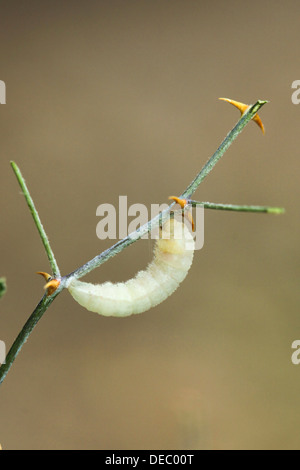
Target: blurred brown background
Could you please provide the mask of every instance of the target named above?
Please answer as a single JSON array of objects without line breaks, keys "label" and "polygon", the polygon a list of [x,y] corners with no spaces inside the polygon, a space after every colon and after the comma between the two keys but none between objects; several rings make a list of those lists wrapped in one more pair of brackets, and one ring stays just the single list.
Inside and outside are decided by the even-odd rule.
[{"label": "blurred brown background", "polygon": [[[61,270],[65,275],[113,243],[96,239],[96,208],[103,202],[117,204],[119,195],[128,195],[128,203],[164,203],[169,195],[182,192],[239,118],[239,112],[216,98],[223,96],[250,103],[260,99],[271,100],[260,113],[266,128],[266,136],[251,122],[194,195],[199,200],[229,203],[278,205],[287,208],[284,216],[205,211],[205,246],[196,255],[191,271],[181,288],[163,304],[145,314],[125,319],[105,318],[84,310],[64,291],[49,309],[23,349],[0,390],[0,442],[5,449],[257,449],[300,448],[299,423],[300,399],[300,368],[291,363],[291,343],[300,337],[299,294],[299,142],[300,107],[291,103],[292,82],[300,78],[298,50],[300,2],[176,1],[108,1],[0,3],[0,77],[7,85],[7,104],[0,107],[1,133],[1,275],[7,276],[8,292],[1,301],[0,338],[10,345],[41,297],[43,282],[34,272],[50,270],[44,250],[8,161],[15,160],[22,170],[52,244]],[[146,265],[152,256],[152,243],[142,240],[90,275],[90,281],[124,281]]]}]

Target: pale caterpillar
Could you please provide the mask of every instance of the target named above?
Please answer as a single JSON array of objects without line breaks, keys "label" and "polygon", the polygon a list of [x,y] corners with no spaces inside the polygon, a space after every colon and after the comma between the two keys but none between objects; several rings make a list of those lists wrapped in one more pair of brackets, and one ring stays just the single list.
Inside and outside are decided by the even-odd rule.
[{"label": "pale caterpillar", "polygon": [[78,303],[90,311],[106,316],[126,317],[130,315],[144,312],[161,303],[176,290],[179,285],[185,278],[191,266],[194,252],[194,239],[186,225],[182,222],[172,218],[165,223],[161,230],[161,237],[156,242],[154,250],[154,258],[145,271],[139,271],[135,277],[125,282],[115,284],[108,282],[96,285],[73,279],[68,286],[68,290]]}]

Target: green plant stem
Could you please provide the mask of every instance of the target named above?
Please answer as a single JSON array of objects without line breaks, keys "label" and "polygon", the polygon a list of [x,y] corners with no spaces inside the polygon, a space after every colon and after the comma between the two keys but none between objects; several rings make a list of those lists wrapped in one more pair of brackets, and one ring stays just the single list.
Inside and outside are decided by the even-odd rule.
[{"label": "green plant stem", "polygon": [[63,278],[63,281],[72,278],[78,279],[84,276],[96,268],[103,264],[109,259],[121,252],[124,249],[134,243],[145,235],[152,230],[156,228],[161,224],[163,224],[169,213],[171,209],[176,203],[172,203],[170,206],[155,217],[139,228],[137,230],[115,244],[80,267]]},{"label": "green plant stem", "polygon": [[43,226],[37,211],[24,179],[19,168],[15,162],[11,161],[11,165],[16,176],[23,193],[28,206],[37,228],[43,244],[51,266],[52,272],[54,277],[60,277],[60,271],[58,266],[53,252],[50,245],[49,240]]},{"label": "green plant stem", "polygon": [[266,206],[245,205],[241,205],[223,204],[219,203],[203,202],[191,200],[188,200],[188,202],[192,207],[201,206],[207,209],[221,210],[232,211],[245,212],[264,213],[281,214],[286,211],[282,208]]},{"label": "green plant stem", "polygon": [[45,295],[41,300],[25,324],[14,342],[8,353],[6,357],[6,362],[0,366],[0,386],[5,378],[22,347],[27,340],[36,325],[48,308],[58,294],[60,292],[56,291],[52,296]]},{"label": "green plant stem", "polygon": [[[66,280],[73,278],[79,279],[101,265],[105,262],[136,241],[141,238],[147,233],[158,226],[160,222],[160,220],[166,217],[175,203],[172,203],[168,208],[161,212],[160,216],[157,216],[142,226],[136,231],[130,234],[125,238],[121,240],[111,247],[66,276],[65,277]],[[185,198],[190,197],[196,190],[204,179],[210,172],[236,138],[242,131],[247,124],[255,115],[258,111],[267,101],[258,100],[254,105],[250,106],[244,114],[243,114],[238,122],[225,138],[219,147],[209,160],[206,163],[196,177],[185,190],[180,197]]]},{"label": "green plant stem", "polygon": [[236,125],[229,133],[225,138],[219,147],[209,160],[208,160],[199,173],[182,194],[180,197],[183,198],[190,198],[207,175],[208,175],[219,160],[241,132],[247,124],[255,115],[263,105],[267,103],[267,101],[258,100],[254,105],[250,106],[237,123]]},{"label": "green plant stem", "polygon": [[[172,203],[167,209],[134,232],[85,264],[68,275],[62,278],[59,288],[50,296],[45,295],[41,300],[17,337],[7,355],[5,364],[0,367],[0,385],[6,376],[17,356],[38,322],[56,297],[67,284],[68,280],[73,277],[79,278],[85,275],[105,262],[139,239],[144,235],[159,225],[168,214],[175,203]],[[209,173],[228,148],[237,137],[246,125],[267,101],[258,101],[254,105],[250,106],[235,126],[229,133],[217,150],[204,166],[201,171],[181,195],[182,198],[189,198],[196,190],[203,180]],[[24,195],[27,203],[44,245],[53,273],[53,277],[60,278],[60,272],[53,253],[47,236],[45,232],[23,177],[17,165],[13,162],[10,162],[15,173]]]}]

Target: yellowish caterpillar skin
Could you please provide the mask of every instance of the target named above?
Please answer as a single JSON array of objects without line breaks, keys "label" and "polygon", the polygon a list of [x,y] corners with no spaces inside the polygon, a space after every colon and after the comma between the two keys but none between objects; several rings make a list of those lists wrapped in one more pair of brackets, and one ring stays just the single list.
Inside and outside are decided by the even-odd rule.
[{"label": "yellowish caterpillar skin", "polygon": [[153,260],[148,266],[146,270],[138,272],[135,277],[123,283],[115,283],[107,282],[97,285],[76,280],[72,280],[68,287],[69,292],[78,303],[90,311],[106,316],[125,317],[144,312],[161,303],[174,292],[187,275],[192,263],[194,251],[194,241],[191,233],[184,223],[170,218],[164,225],[161,231],[161,238],[156,241]]}]

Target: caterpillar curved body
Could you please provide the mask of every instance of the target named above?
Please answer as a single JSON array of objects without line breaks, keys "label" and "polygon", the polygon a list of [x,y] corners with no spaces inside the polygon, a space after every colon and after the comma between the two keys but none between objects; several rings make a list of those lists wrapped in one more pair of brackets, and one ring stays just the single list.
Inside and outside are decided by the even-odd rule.
[{"label": "caterpillar curved body", "polygon": [[124,317],[144,312],[164,301],[169,296],[173,293],[185,278],[191,266],[194,252],[194,241],[191,233],[184,223],[170,218],[162,228],[161,238],[156,241],[153,260],[148,266],[146,270],[138,272],[135,277],[125,282],[119,283],[107,282],[97,285],[80,281],[75,279],[70,282],[68,289],[75,300],[81,305],[90,311],[106,316]]}]

